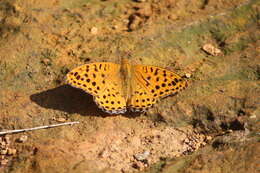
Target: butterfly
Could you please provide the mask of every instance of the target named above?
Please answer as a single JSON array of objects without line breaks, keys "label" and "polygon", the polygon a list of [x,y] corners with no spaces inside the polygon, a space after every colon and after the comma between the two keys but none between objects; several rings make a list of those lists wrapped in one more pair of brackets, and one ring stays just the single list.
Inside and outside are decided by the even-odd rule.
[{"label": "butterfly", "polygon": [[180,91],[187,87],[187,82],[183,78],[168,70],[156,66],[140,65],[132,65],[128,59],[123,59],[121,64],[117,64],[109,62],[99,62],[82,65],[72,70],[66,75],[67,81],[73,87],[79,88],[92,95],[93,95],[95,101],[99,108],[108,113],[113,114],[118,114],[125,113],[128,109],[135,112],[139,112],[144,111],[153,106],[158,100],[167,96],[176,94]]}]

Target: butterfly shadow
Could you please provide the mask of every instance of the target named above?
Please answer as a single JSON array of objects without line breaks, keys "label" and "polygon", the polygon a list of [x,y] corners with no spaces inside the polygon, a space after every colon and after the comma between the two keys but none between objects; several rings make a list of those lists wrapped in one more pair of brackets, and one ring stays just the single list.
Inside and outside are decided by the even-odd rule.
[{"label": "butterfly shadow", "polygon": [[99,109],[93,100],[93,97],[80,89],[74,88],[68,85],[62,85],[62,86],[44,91],[31,95],[30,98],[31,100],[42,107],[49,109],[59,110],[70,114],[75,113],[77,113],[83,116],[100,116],[104,117],[109,115]]},{"label": "butterfly shadow", "polygon": [[[93,97],[87,93],[82,90],[75,88],[74,88],[69,85],[62,85],[62,86],[44,91],[37,93],[34,94],[30,96],[31,101],[32,101],[44,108],[58,110],[71,114],[75,113],[79,114],[83,116],[102,116],[100,117],[112,116],[109,114],[104,112],[100,109],[98,107],[93,100]],[[131,118],[141,115],[137,113],[127,113],[122,116],[131,117]]]}]

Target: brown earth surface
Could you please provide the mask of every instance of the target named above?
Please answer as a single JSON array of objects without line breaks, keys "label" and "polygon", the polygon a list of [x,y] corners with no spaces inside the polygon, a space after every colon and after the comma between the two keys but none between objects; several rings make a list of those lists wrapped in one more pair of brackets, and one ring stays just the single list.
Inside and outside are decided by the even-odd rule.
[{"label": "brown earth surface", "polygon": [[[260,172],[259,140],[260,94],[259,80],[260,76],[260,3],[256,0],[162,0],[127,0],[123,1],[109,0],[53,0],[49,1],[31,0],[1,0],[0,5],[0,131],[28,128],[65,122],[79,121],[79,124],[48,129],[0,136],[0,172],[24,173],[45,172],[71,172],[75,173],[88,172],[187,172]],[[76,67],[87,63],[105,61],[119,63],[122,56],[129,56],[133,62],[140,64],[155,65],[168,69],[188,78],[189,87],[174,97],[167,97],[146,112],[138,114],[128,112],[122,115],[110,115],[103,112],[95,105],[92,96],[78,89],[73,88],[66,84],[64,78],[67,72]]]}]

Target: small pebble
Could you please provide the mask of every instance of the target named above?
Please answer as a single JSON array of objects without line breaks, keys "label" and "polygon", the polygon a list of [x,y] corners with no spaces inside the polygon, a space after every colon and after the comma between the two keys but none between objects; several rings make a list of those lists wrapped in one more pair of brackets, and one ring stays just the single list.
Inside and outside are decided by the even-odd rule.
[{"label": "small pebble", "polygon": [[206,136],[206,141],[211,141],[212,139],[212,137],[210,136]]},{"label": "small pebble", "polygon": [[134,158],[139,161],[143,161],[147,159],[150,154],[150,152],[149,151],[145,151],[145,152],[137,154],[134,155]]},{"label": "small pebble", "polygon": [[100,152],[99,155],[101,158],[108,158],[109,156],[109,152],[106,150],[104,150]]},{"label": "small pebble", "polygon": [[249,118],[254,119],[258,117],[254,114],[249,117]]},{"label": "small pebble", "polygon": [[66,122],[66,119],[61,117],[54,119],[58,122]]},{"label": "small pebble", "polygon": [[128,18],[130,18],[128,26],[128,29],[131,31],[135,30],[139,27],[142,22],[142,18],[137,15],[132,15]]},{"label": "small pebble", "polygon": [[17,142],[23,143],[23,142],[27,141],[28,137],[29,136],[23,135],[21,137],[17,139]]},{"label": "small pebble", "polygon": [[114,30],[117,30],[119,28],[117,27],[119,26],[116,25],[112,26],[113,31]]},{"label": "small pebble", "polygon": [[146,0],[134,0],[137,2],[146,2]]},{"label": "small pebble", "polygon": [[185,75],[188,79],[189,77],[190,79],[191,75],[190,73],[186,73]]},{"label": "small pebble", "polygon": [[98,28],[94,27],[93,26],[90,30],[91,34],[96,35],[98,32]]},{"label": "small pebble", "polygon": [[7,149],[4,149],[0,151],[1,156],[2,155],[6,155],[7,153]]},{"label": "small pebble", "polygon": [[51,63],[50,59],[46,58],[45,57],[42,61],[43,64],[46,65],[51,65]]},{"label": "small pebble", "polygon": [[175,157],[180,157],[182,155],[178,153],[178,154],[175,155]]},{"label": "small pebble", "polygon": [[175,14],[170,14],[168,17],[168,19],[173,20],[177,20],[178,18],[179,17]]},{"label": "small pebble", "polygon": [[218,56],[222,54],[221,50],[215,47],[211,44],[207,44],[203,45],[202,49],[207,53],[214,56]]}]

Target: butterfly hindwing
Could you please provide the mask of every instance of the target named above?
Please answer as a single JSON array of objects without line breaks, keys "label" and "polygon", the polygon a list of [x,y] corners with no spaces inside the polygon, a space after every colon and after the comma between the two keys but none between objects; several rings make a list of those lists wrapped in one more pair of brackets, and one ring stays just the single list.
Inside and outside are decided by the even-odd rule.
[{"label": "butterfly hindwing", "polygon": [[108,113],[113,114],[125,113],[126,111],[126,101],[122,94],[122,92],[118,86],[114,85],[112,81],[111,82],[107,88],[99,95],[94,98],[94,100],[99,107],[103,110]]},{"label": "butterfly hindwing", "polygon": [[118,64],[101,62],[99,63],[93,63],[84,65],[76,68],[67,74],[67,80],[69,84],[77,88],[83,89],[86,92],[94,96],[94,99],[98,106],[108,113],[121,113],[125,112],[126,108],[126,102],[123,96],[123,90],[121,80],[119,76],[120,67]]},{"label": "butterfly hindwing", "polygon": [[150,94],[148,90],[141,85],[140,84],[139,82],[135,80],[137,78],[133,78],[134,81],[131,82],[133,87],[132,88],[132,93],[130,95],[131,97],[128,102],[128,106],[132,112],[133,111],[138,112],[143,111],[150,107],[154,104],[156,103],[156,99]]}]

